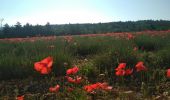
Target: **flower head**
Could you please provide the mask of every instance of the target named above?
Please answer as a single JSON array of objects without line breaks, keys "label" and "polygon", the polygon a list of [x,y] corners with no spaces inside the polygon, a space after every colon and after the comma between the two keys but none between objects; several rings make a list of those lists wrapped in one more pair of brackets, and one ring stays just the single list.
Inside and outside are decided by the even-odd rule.
[{"label": "flower head", "polygon": [[49,56],[49,57],[46,58],[38,62],[35,62],[34,65],[34,69],[42,74],[49,74],[51,71],[52,66],[53,62],[53,58]]},{"label": "flower head", "polygon": [[170,78],[170,69],[167,69],[167,77]]},{"label": "flower head", "polygon": [[56,86],[52,87],[49,88],[49,91],[52,92],[58,92],[60,87],[58,84]]},{"label": "flower head", "polygon": [[115,68],[116,72],[118,70],[124,69],[126,67],[126,63],[120,63],[116,69]]},{"label": "flower head", "polygon": [[68,75],[72,74],[76,74],[79,70],[80,69],[76,66],[72,68],[67,70],[66,73]]},{"label": "flower head", "polygon": [[148,69],[145,67],[143,62],[141,61],[137,63],[135,67],[136,67],[137,71],[138,72],[139,71],[143,71],[141,70],[145,71]]},{"label": "flower head", "polygon": [[16,96],[18,97],[15,99],[20,100],[24,100],[24,95],[20,96]]},{"label": "flower head", "polygon": [[117,70],[115,74],[117,75],[115,76],[124,76],[125,74],[125,70],[119,69],[121,70]]},{"label": "flower head", "polygon": [[129,75],[133,73],[133,69],[126,69],[125,71],[125,75]]}]

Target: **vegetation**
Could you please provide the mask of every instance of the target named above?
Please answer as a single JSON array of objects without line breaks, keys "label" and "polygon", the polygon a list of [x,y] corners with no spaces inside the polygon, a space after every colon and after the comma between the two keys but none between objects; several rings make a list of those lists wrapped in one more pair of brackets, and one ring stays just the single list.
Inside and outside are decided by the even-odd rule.
[{"label": "vegetation", "polygon": [[2,31],[0,31],[0,38],[20,37],[26,37],[39,36],[60,35],[70,35],[89,34],[96,34],[101,33],[120,32],[133,32],[150,30],[154,30],[158,31],[163,30],[169,30],[170,28],[170,21],[162,20],[155,20],[157,21],[151,20],[140,20],[142,21],[138,21],[116,22],[103,23],[91,24],[71,24],[55,25],[51,25],[49,22],[45,25],[35,25],[35,26],[28,23],[27,24],[22,26],[20,22],[17,22],[16,25],[12,26],[10,26],[7,24],[5,24]]},{"label": "vegetation", "polygon": [[[49,40],[30,38],[26,41],[9,41],[1,40],[0,43],[0,85],[0,99],[11,99],[24,96],[25,100],[47,99],[51,100],[56,99],[85,100],[108,99],[106,100],[119,99],[144,99],[169,99],[170,93],[170,72],[167,71],[170,65],[170,56],[169,52],[170,46],[170,33],[165,34],[157,32],[158,33],[153,32],[149,33],[144,33],[140,34],[136,33],[121,33],[124,37],[117,36],[117,37],[105,35],[106,36],[64,36]],[[39,64],[43,66],[49,65],[49,69],[45,74],[37,69]],[[47,64],[43,64],[42,58],[51,57]],[[51,66],[50,62],[53,62]]]}]

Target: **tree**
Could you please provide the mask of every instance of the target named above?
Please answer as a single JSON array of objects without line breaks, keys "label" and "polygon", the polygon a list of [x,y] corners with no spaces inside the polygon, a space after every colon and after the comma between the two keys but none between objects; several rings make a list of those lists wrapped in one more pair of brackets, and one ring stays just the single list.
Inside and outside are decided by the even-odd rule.
[{"label": "tree", "polygon": [[7,34],[10,33],[10,27],[6,22],[5,26],[4,24],[3,33]]}]

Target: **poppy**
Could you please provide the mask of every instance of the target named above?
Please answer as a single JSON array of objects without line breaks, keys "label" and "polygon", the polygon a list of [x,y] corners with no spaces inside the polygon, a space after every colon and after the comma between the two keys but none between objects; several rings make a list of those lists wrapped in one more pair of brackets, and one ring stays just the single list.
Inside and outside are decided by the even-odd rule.
[{"label": "poppy", "polygon": [[170,69],[167,69],[167,77],[170,78]]},{"label": "poppy", "polygon": [[77,84],[81,83],[82,79],[82,77],[77,76],[75,82]]},{"label": "poppy", "polygon": [[49,56],[49,57],[46,58],[38,62],[35,62],[34,65],[34,69],[42,74],[49,74],[51,72],[51,68],[53,63],[53,58]]},{"label": "poppy", "polygon": [[126,63],[120,63],[116,69],[114,70],[118,70],[123,69],[126,67]]},{"label": "poppy", "polygon": [[17,100],[24,100],[24,95],[20,96],[17,96]]},{"label": "poppy", "polygon": [[108,85],[105,81],[104,83],[100,83],[99,85],[101,89],[106,90],[111,90],[112,88],[112,86],[108,86]]},{"label": "poppy", "polygon": [[66,76],[66,77],[68,81],[68,82],[73,83],[79,84],[81,82],[82,78],[83,77],[76,76],[76,79],[71,78],[73,77]]},{"label": "poppy", "polygon": [[67,70],[66,73],[68,75],[72,74],[76,74],[79,70],[80,69],[76,66],[72,68]]},{"label": "poppy", "polygon": [[128,38],[129,40],[134,38],[134,36],[132,34],[128,33]]},{"label": "poppy", "polygon": [[137,63],[135,67],[136,67],[137,71],[138,72],[139,71],[143,71],[141,70],[145,71],[148,69],[142,64],[145,64],[141,61]]},{"label": "poppy", "polygon": [[68,82],[73,83],[75,83],[76,80],[71,77],[67,76],[66,77]]},{"label": "poppy", "polygon": [[133,73],[133,69],[126,69],[125,71],[125,75],[129,75]]},{"label": "poppy", "polygon": [[121,70],[117,70],[115,74],[117,75],[115,76],[124,76],[125,74],[125,70],[119,69]]},{"label": "poppy", "polygon": [[49,91],[52,92],[58,92],[60,88],[61,87],[57,84],[56,86],[52,87],[49,88]]},{"label": "poppy", "polygon": [[92,92],[93,90],[93,88],[91,86],[87,85],[88,86],[84,86],[83,89],[87,92]]},{"label": "poppy", "polygon": [[104,82],[104,83],[97,82],[97,83],[89,85],[84,86],[84,90],[88,92],[93,93],[93,91],[98,89],[107,90],[111,90],[113,88],[110,86],[108,86],[108,84]]}]

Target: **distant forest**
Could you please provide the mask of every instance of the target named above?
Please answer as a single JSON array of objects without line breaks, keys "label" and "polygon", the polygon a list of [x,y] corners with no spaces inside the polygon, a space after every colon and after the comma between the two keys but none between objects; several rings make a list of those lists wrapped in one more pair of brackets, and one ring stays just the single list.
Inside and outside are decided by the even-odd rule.
[{"label": "distant forest", "polygon": [[170,21],[164,20],[142,20],[138,21],[132,21],[120,22],[122,21],[116,22],[102,23],[98,23],[90,24],[92,23],[82,24],[63,24],[57,25],[59,24],[53,25],[48,22],[47,23],[46,25],[32,25],[28,23],[25,25],[21,25],[21,23],[19,22],[15,23],[17,24],[13,26],[10,26],[7,24],[6,23],[0,31],[0,38],[5,38],[20,37],[24,37],[41,36],[45,36],[54,35],[58,36],[63,35],[70,35],[89,34],[96,34],[100,33],[117,32],[133,32],[149,30],[154,30],[158,31],[163,30],[169,30],[170,28]]}]

